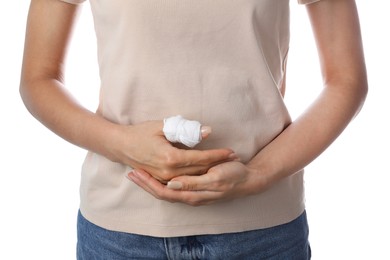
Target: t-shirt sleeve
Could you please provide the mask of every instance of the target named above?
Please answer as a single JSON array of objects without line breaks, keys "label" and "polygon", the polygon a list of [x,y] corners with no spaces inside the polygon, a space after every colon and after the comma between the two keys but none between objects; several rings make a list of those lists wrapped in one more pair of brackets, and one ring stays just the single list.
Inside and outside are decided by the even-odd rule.
[{"label": "t-shirt sleeve", "polygon": [[86,0],[58,0],[60,1],[72,4],[80,4],[84,2]]},{"label": "t-shirt sleeve", "polygon": [[320,1],[321,0],[298,0],[298,3],[301,4],[308,4]]}]

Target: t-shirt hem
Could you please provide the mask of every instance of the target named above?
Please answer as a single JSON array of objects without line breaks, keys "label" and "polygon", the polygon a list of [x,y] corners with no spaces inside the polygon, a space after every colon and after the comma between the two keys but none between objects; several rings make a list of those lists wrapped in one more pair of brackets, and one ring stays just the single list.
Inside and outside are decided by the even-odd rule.
[{"label": "t-shirt hem", "polygon": [[301,4],[309,4],[320,1],[321,0],[298,0],[298,3]]},{"label": "t-shirt hem", "polygon": [[246,221],[231,223],[223,223],[184,225],[172,225],[170,226],[138,222],[124,223],[105,219],[102,217],[86,211],[81,207],[80,210],[82,215],[90,222],[100,227],[108,230],[155,237],[174,237],[200,235],[210,235],[228,233],[236,233],[274,227],[288,223],[300,216],[305,211],[305,206],[303,202],[296,207],[290,208],[281,214],[275,216],[273,215],[267,219],[261,218]]},{"label": "t-shirt hem", "polygon": [[71,4],[81,4],[86,0],[58,0],[64,2]]}]

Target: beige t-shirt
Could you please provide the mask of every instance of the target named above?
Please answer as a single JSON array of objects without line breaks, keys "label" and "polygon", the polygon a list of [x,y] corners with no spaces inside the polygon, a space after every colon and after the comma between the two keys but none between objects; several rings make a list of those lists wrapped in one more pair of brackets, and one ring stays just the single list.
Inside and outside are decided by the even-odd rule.
[{"label": "beige t-shirt", "polygon": [[[243,162],[247,162],[282,131],[291,121],[282,96],[284,69],[289,46],[289,0],[89,0],[93,14],[97,39],[101,82],[100,104],[98,112],[111,121],[121,124],[134,124],[148,120],[161,120],[166,117],[179,114],[191,120],[197,120],[213,128],[212,135],[195,148],[200,149],[230,147],[239,155]],[[109,160],[89,151],[83,166],[80,192],[81,196],[81,212],[90,221],[106,229],[162,237],[237,232],[270,227],[291,221],[304,211],[303,170],[285,179],[267,191],[257,195],[213,205],[196,207],[158,200],[126,178],[130,167]],[[78,4],[84,0],[61,0],[69,3]],[[315,2],[316,0],[297,0],[301,3]]]}]

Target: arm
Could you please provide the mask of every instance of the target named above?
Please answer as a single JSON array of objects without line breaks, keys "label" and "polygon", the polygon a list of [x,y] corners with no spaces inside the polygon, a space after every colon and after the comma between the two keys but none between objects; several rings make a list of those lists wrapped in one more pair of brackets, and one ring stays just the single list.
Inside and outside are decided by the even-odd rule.
[{"label": "arm", "polygon": [[314,4],[309,4],[307,8],[317,45],[323,78],[324,88],[317,100],[273,142],[258,154],[250,164],[251,167],[260,169],[264,172],[273,172],[270,176],[276,180],[292,174],[301,169],[312,161],[326,149],[339,135],[358,112],[362,106],[367,93],[367,79],[358,16],[355,1],[351,0],[324,0]]},{"label": "arm", "polygon": [[102,155],[113,161],[129,165],[133,167],[148,170],[159,180],[167,180],[182,173],[193,174],[204,173],[212,166],[218,163],[231,160],[232,151],[228,149],[223,149],[204,151],[187,151],[174,148],[163,136],[162,129],[163,121],[153,121],[134,126],[125,126],[113,123],[101,116],[87,110],[76,102],[66,90],[63,79],[64,60],[68,44],[77,15],[79,7],[59,1],[47,0],[32,0],[30,8],[27,26],[25,47],[21,78],[20,91],[23,100],[27,108],[34,116],[55,133],[72,143]]},{"label": "arm", "polygon": [[[262,150],[246,165],[236,162],[229,162],[213,167],[207,174],[197,177],[184,176],[175,178],[170,186],[182,191],[171,190],[155,182],[143,171],[132,173],[131,178],[140,185],[144,187],[157,197],[171,201],[179,201],[193,205],[209,204],[218,201],[260,193],[280,180],[298,171],[310,163],[328,147],[344,129],[361,108],[367,93],[367,80],[357,11],[354,0],[323,0],[306,6],[308,12],[317,44],[324,84],[324,88],[320,95],[306,111],[296,120],[287,127],[281,134]],[[205,192],[190,192],[201,190]]]}]

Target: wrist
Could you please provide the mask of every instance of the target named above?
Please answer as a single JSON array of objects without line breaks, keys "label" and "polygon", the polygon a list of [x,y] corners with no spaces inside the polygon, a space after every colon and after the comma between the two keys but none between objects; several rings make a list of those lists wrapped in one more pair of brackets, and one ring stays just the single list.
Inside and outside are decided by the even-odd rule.
[{"label": "wrist", "polygon": [[104,135],[101,140],[102,150],[103,148],[102,155],[114,162],[126,164],[126,160],[127,156],[124,151],[129,150],[124,147],[129,143],[128,139],[132,136],[129,132],[130,126],[123,125],[112,123],[104,129]]},{"label": "wrist", "polygon": [[97,114],[94,114],[88,118],[84,122],[83,133],[83,137],[82,142],[84,143],[83,146],[90,151],[94,152],[103,156],[112,161],[116,162],[120,162],[120,151],[122,151],[121,145],[123,145],[124,135],[124,126],[114,123]]},{"label": "wrist", "polygon": [[254,187],[255,193],[260,193],[269,188],[281,179],[281,169],[278,168],[280,167],[276,167],[268,161],[264,162],[258,161],[254,162],[252,161],[247,164],[247,166],[248,170],[252,178],[252,182],[254,183]]}]

